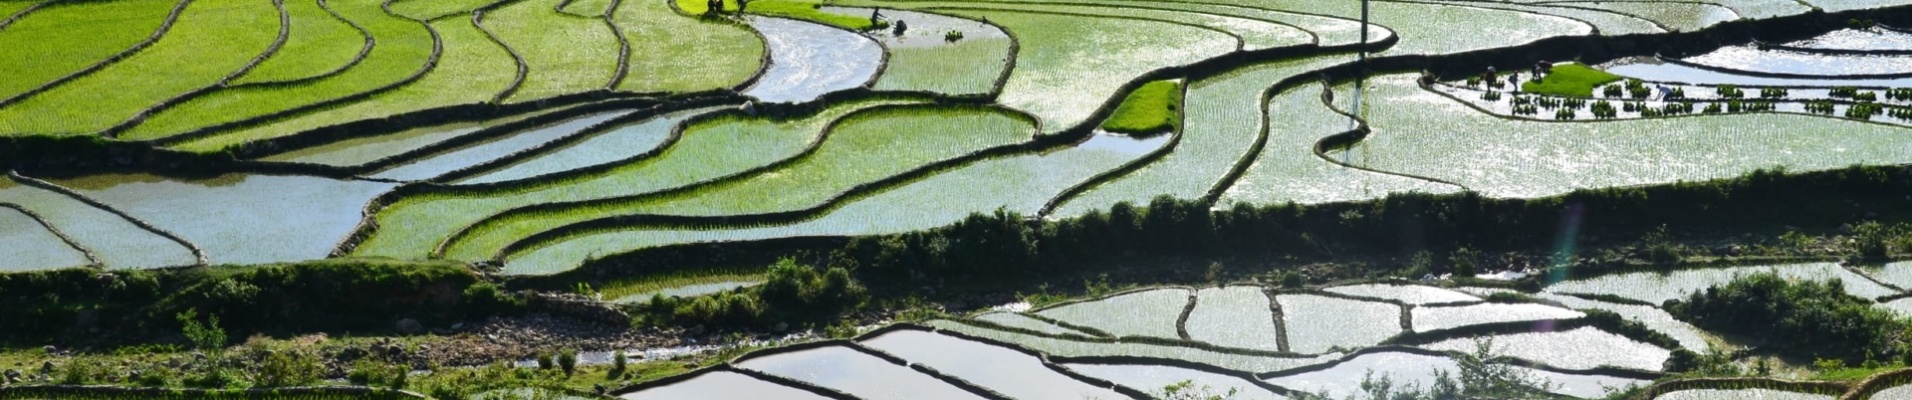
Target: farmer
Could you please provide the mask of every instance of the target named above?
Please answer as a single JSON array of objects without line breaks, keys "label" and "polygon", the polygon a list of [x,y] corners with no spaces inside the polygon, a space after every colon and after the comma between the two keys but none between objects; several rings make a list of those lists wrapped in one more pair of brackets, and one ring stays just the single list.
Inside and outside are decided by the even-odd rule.
[{"label": "farmer", "polygon": [[1496,86],[1497,78],[1497,71],[1495,67],[1489,66],[1486,71],[1483,77],[1483,80],[1489,87]]},{"label": "farmer", "polygon": [[1655,88],[1658,93],[1661,100],[1668,100],[1672,94],[1672,90],[1668,87],[1663,84],[1656,84]]}]

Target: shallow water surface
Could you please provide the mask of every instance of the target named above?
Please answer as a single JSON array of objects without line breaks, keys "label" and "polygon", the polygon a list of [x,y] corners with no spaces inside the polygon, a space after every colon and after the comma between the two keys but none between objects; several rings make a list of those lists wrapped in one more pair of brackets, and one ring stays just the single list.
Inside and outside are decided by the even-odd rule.
[{"label": "shallow water surface", "polygon": [[1832,77],[1843,74],[1868,75],[1912,73],[1912,57],[1814,54],[1780,50],[1761,50],[1748,46],[1733,46],[1721,48],[1713,52],[1683,59],[1688,62],[1745,71],[1772,73],[1827,76]]},{"label": "shallow water surface", "polygon": [[876,349],[935,369],[943,373],[996,391],[1012,398],[1023,399],[1080,399],[1084,398],[1113,399],[1128,398],[1118,392],[1079,381],[1048,368],[1038,358],[1013,350],[929,332],[901,330],[862,340],[863,344]]},{"label": "shallow water surface", "polygon": [[180,236],[200,247],[213,264],[251,264],[300,261],[326,258],[338,242],[355,228],[363,216],[363,207],[371,199],[397,185],[392,183],[338,180],[311,176],[232,174],[202,179],[182,179],[143,174],[104,174],[55,182]]},{"label": "shallow water surface", "polygon": [[0,257],[0,271],[22,271],[45,270],[84,266],[89,263],[84,254],[69,245],[30,216],[10,207],[0,207],[0,253],[5,257]]},{"label": "shallow water surface", "polygon": [[632,112],[631,110],[620,110],[593,114],[513,133],[490,141],[432,155],[380,172],[372,177],[404,181],[428,180],[453,171],[474,166],[562,139],[595,125]]},{"label": "shallow water surface", "polygon": [[1062,364],[1068,369],[1089,376],[1110,381],[1129,388],[1153,395],[1162,395],[1165,387],[1187,381],[1193,385],[1181,393],[1207,396],[1233,395],[1221,397],[1231,400],[1278,400],[1287,398],[1261,387],[1244,378],[1185,368],[1161,365],[1089,364]]},{"label": "shallow water surface", "polygon": [[1145,336],[1174,339],[1179,337],[1177,323],[1190,300],[1190,291],[1183,289],[1158,289],[1126,294],[1098,300],[1080,302],[1042,310],[1034,313],[1041,316],[1077,325],[1095,328],[1117,336]]},{"label": "shallow water surface", "polygon": [[881,67],[884,49],[873,40],[855,33],[815,23],[779,18],[753,16],[744,19],[750,26],[763,34],[770,56],[771,63],[752,86],[744,90],[743,94],[765,102],[780,103],[799,103],[813,100],[827,93],[861,86],[870,80]]},{"label": "shallow water surface", "polygon": [[748,369],[842,391],[864,400],[903,400],[918,399],[933,400],[950,399],[965,400],[982,398],[952,385],[900,365],[893,364],[875,356],[842,346],[832,346],[753,358],[736,364],[740,368]]},{"label": "shallow water surface", "polygon": [[684,120],[697,115],[717,110],[722,108],[701,108],[666,114],[614,128],[523,161],[480,175],[459,181],[460,184],[476,184],[516,180],[611,163],[650,151],[663,144]]},{"label": "shallow water surface", "polygon": [[809,392],[763,381],[735,372],[717,371],[703,374],[685,381],[661,386],[619,396],[624,399],[637,400],[721,399],[768,399],[791,400],[830,400],[829,398]]}]

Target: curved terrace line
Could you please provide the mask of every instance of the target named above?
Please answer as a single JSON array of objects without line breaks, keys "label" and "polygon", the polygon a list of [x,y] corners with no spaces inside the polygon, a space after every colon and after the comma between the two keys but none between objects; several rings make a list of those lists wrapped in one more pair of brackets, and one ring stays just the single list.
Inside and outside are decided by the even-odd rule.
[{"label": "curved terrace line", "polygon": [[332,70],[308,77],[275,81],[254,82],[237,85],[227,85],[226,88],[242,89],[256,87],[270,87],[302,85],[340,74],[356,66],[367,57],[376,45],[376,41],[369,31],[358,23],[349,19],[338,13],[329,6],[329,0],[317,0],[318,6],[334,18],[345,23],[360,33],[364,40],[359,52],[348,62]]},{"label": "curved terrace line", "polygon": [[[988,147],[965,154],[927,163],[884,177],[853,185],[832,195],[819,204],[785,211],[717,216],[687,216],[644,214],[625,214],[599,217],[551,228],[538,233],[518,238],[497,251],[492,259],[502,261],[519,248],[558,242],[562,239],[588,233],[568,230],[618,231],[627,219],[639,228],[652,225],[648,220],[660,220],[662,226],[708,225],[713,221],[722,226],[759,224],[770,221],[787,221],[781,224],[790,224],[819,218],[843,206],[882,191],[903,185],[940,172],[995,157],[1054,147],[1038,139],[1024,142]],[[807,148],[799,155],[753,171],[720,178],[683,190],[674,189],[618,198],[606,198],[584,201],[572,207],[589,207],[602,204],[615,204],[689,193],[708,187],[769,173],[811,158],[841,122],[855,115],[892,109],[933,107],[937,105],[912,104],[908,105],[881,105],[862,109],[845,115],[825,126],[814,146]],[[1001,106],[989,108],[1032,122],[1035,116]],[[460,231],[457,238],[470,234],[479,224],[497,219],[487,218]],[[433,255],[442,257],[454,241],[448,238]],[[546,203],[560,205],[549,210],[566,210],[565,203]],[[736,224],[732,219],[747,220]]]},{"label": "curved terrace line", "polygon": [[1855,74],[1821,75],[1789,73],[1745,70],[1722,66],[1692,62],[1677,58],[1670,58],[1655,54],[1655,58],[1659,61],[1689,67],[1717,72],[1757,77],[1793,79],[1817,79],[1826,80],[1849,79],[1889,79],[1912,78],[1912,72],[1877,74]]},{"label": "curved terrace line", "polygon": [[[1877,125],[1899,129],[1912,129],[1910,125],[1875,121],[1870,119],[1862,120],[1842,117],[1837,115],[1775,111],[1742,111],[1737,113],[1727,113],[1715,114],[1693,113],[1652,117],[1617,119],[1624,120],[1721,117],[1720,116],[1756,114],[1778,114],[1792,116],[1803,116]],[[1600,123],[1614,121],[1596,119],[1554,120],[1525,116],[1511,116],[1502,114],[1480,107],[1472,102],[1458,97],[1452,94],[1433,89],[1425,84],[1420,84],[1421,89],[1456,101],[1486,115],[1502,119],[1529,122],[1569,124],[1578,123]],[[1682,101],[1699,104],[1708,103],[1724,103],[1738,101],[1790,103],[1828,102],[1836,104],[1858,104],[1862,102],[1840,99],[1820,99],[1787,98],[1783,99],[1687,99]],[[1629,188],[1655,186],[1660,184],[1649,184],[1610,186],[1604,188]],[[1620,102],[1632,100],[1604,99],[1595,99]]]},{"label": "curved terrace line", "polygon": [[135,54],[156,43],[164,34],[168,32],[192,0],[181,0],[170,12],[158,28],[148,38],[97,63],[42,84],[26,91],[0,100],[0,107],[6,107],[45,92],[65,83],[91,74],[119,62]]},{"label": "curved terrace line", "polygon": [[1347,140],[1343,137],[1352,137],[1352,141],[1347,142],[1351,145],[1359,142],[1372,131],[1365,119],[1358,117],[1336,107],[1330,99],[1333,89],[1324,82],[1322,100],[1323,106],[1334,112],[1345,116],[1357,123],[1357,127],[1351,131],[1322,138],[1316,142],[1314,153],[1318,158],[1333,164],[1354,169],[1449,185],[1457,187],[1464,191],[1473,191],[1464,185],[1454,182],[1441,179],[1410,174],[1381,170],[1337,160],[1327,154],[1330,141]]},{"label": "curved terrace line", "polygon": [[53,183],[38,179],[21,175],[15,171],[8,171],[8,178],[22,184],[36,187],[57,193],[81,202],[98,209],[112,213],[145,230],[173,241],[188,249],[196,259],[196,265],[208,265],[209,262],[204,250],[180,236],[151,224],[137,217],[78,192]]},{"label": "curved terrace line", "polygon": [[64,233],[41,215],[15,203],[0,202],[0,208],[12,209],[30,218],[75,251],[81,253],[90,265],[99,268],[105,268],[104,264],[91,249],[79,243]]},{"label": "curved terrace line", "polygon": [[614,13],[621,5],[622,0],[612,0],[600,18],[617,39],[620,46],[616,72],[605,88],[606,91],[616,91],[627,77],[629,72],[629,60],[632,51],[632,47],[623,30],[614,23]]},{"label": "curved terrace line", "polygon": [[4,19],[0,19],[0,32],[13,23],[38,10],[43,7],[62,0],[47,0],[29,6],[13,13]]},{"label": "curved terrace line", "polygon": [[[1179,120],[1167,143],[1135,159],[1125,163],[1113,169],[1101,172],[1071,186],[1052,197],[1038,210],[1036,216],[1040,218],[1049,218],[1057,208],[1080,195],[1098,187],[1117,180],[1143,168],[1165,157],[1178,145],[1184,134]],[[1186,96],[1187,85],[1183,85],[1183,95]],[[1092,139],[1092,137],[1085,137],[1080,143]],[[1177,119],[1186,119],[1179,115]]]},{"label": "curved terrace line", "polygon": [[239,69],[224,76],[212,84],[189,91],[162,101],[137,113],[121,122],[96,133],[97,135],[108,138],[115,138],[123,131],[132,127],[154,113],[159,112],[190,100],[213,92],[226,87],[234,80],[248,73],[281,50],[289,38],[291,26],[291,17],[282,0],[272,0],[280,15],[280,29],[276,38],[268,47]]},{"label": "curved terrace line", "polygon": [[480,10],[472,11],[471,23],[482,32],[494,43],[505,49],[508,54],[513,58],[516,66],[516,73],[514,79],[506,89],[493,96],[491,103],[502,103],[520,88],[528,75],[528,65],[522,56],[512,47],[483,25],[482,21],[486,10]]},{"label": "curved terrace line", "polygon": [[1591,35],[1599,36],[1604,34],[1600,26],[1592,21],[1566,15],[1549,13],[1543,11],[1526,9],[1516,7],[1524,7],[1544,10],[1548,9],[1571,10],[1609,14],[1617,17],[1638,20],[1652,25],[1663,33],[1669,30],[1656,21],[1610,10],[1558,6],[1539,3],[1531,3],[1527,4],[1490,1],[1453,0],[1449,1],[1429,0],[1379,0],[1385,2],[1403,4],[1416,4],[1440,6],[1453,6],[1521,13],[1574,20],[1587,25],[1592,29]]},{"label": "curved terrace line", "polygon": [[[1236,43],[1235,49],[1228,54],[1245,52],[1245,40],[1238,34],[1221,29],[1185,22],[1155,18],[1120,15],[1116,13],[1100,14],[1073,12],[1044,11],[1031,8],[1002,8],[983,6],[931,6],[920,9],[930,10],[975,11],[1013,13],[1084,18],[1097,18],[1122,19],[1179,25],[1223,34],[1234,39]],[[1029,6],[1039,6],[1043,4],[1033,4]]]},{"label": "curved terrace line", "polygon": [[[1046,1],[1040,2],[1005,0],[969,0],[959,2],[963,4],[988,4],[1001,6],[1032,7],[1031,9],[999,9],[1005,11],[1030,12],[1068,16],[1069,12],[1056,12],[1037,10],[1032,8],[1047,6],[1075,8],[1114,9],[1132,9],[1176,13],[1182,13],[1227,18],[1238,18],[1289,27],[1308,34],[1312,38],[1311,43],[1319,44],[1319,35],[1305,28],[1289,23],[1247,16],[1223,14],[1219,13],[1167,7],[1159,7],[1136,4],[1150,4],[1155,2],[1116,5],[1105,3],[1062,1]],[[902,0],[898,3],[910,3],[914,2],[942,4],[955,4],[946,0]],[[1149,18],[1112,13],[1101,15],[1090,15],[1101,17],[1136,18],[1145,19]],[[941,6],[927,6],[929,7],[911,8],[906,10],[956,8]],[[1227,6],[1218,4],[1206,4],[1204,5]],[[1235,35],[1239,41],[1242,37]]]},{"label": "curved terrace line", "polygon": [[206,126],[176,135],[142,141],[160,146],[168,146],[195,140],[217,136],[231,131],[263,125],[289,118],[321,111],[345,104],[354,103],[401,88],[417,81],[435,68],[443,52],[444,43],[441,35],[428,23],[403,17],[391,11],[390,5],[393,0],[386,0],[380,5],[387,15],[416,22],[428,32],[432,40],[432,50],[423,66],[409,76],[398,81],[369,90],[249,118],[210,126]]},{"label": "curved terrace line", "polygon": [[[1006,28],[991,22],[943,13],[934,12],[927,9],[897,9],[897,10],[962,20],[988,26],[1004,34],[1009,42],[1003,67],[988,92],[980,95],[954,95],[929,91],[916,91],[882,90],[886,93],[907,93],[959,101],[974,99],[992,102],[999,96],[1008,78],[1015,69],[1020,49],[1020,40]],[[891,56],[889,45],[879,40],[878,45],[884,48],[882,65],[870,81],[861,87],[875,91],[875,85],[881,81],[888,69]],[[870,9],[867,7],[858,7],[838,6],[843,8]]]}]

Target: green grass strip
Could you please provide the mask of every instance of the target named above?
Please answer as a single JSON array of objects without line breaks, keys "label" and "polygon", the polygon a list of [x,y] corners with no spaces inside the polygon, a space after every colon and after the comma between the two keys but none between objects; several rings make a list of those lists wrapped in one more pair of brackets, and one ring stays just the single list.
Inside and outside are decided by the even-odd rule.
[{"label": "green grass strip", "polygon": [[434,20],[460,14],[469,14],[476,10],[505,0],[395,0],[390,7],[393,14],[417,20]]},{"label": "green grass strip", "polygon": [[[194,99],[169,110],[154,114],[144,123],[122,134],[124,139],[147,140],[168,137],[206,126],[239,121],[312,104],[343,98],[402,81],[426,67],[434,46],[433,37],[422,23],[386,14],[380,6],[381,0],[335,0],[327,3],[345,17],[362,25],[375,37],[378,43],[363,61],[343,73],[301,85],[227,89]],[[199,151],[216,150],[228,146],[271,137],[262,135],[230,132],[207,138],[189,147]]]},{"label": "green grass strip", "polygon": [[0,79],[0,98],[9,98],[56,79],[95,64],[112,55],[143,41],[156,30],[179,1],[169,0],[126,0],[116,1],[61,2],[43,7],[6,27],[0,34],[0,71],[5,71],[6,79]]},{"label": "green grass strip", "polygon": [[1146,83],[1130,93],[1101,126],[1104,131],[1131,134],[1147,134],[1165,132],[1173,129],[1182,109],[1182,86],[1180,82],[1171,80],[1161,80]]},{"label": "green grass strip", "polygon": [[618,89],[624,91],[648,93],[662,92],[681,93],[733,88],[741,85],[763,69],[765,42],[746,26],[721,19],[708,19],[681,15],[672,10],[669,4],[661,1],[628,0],[621,2],[611,20],[627,37],[632,48],[628,61],[628,75]]},{"label": "green grass strip", "polygon": [[337,71],[347,66],[365,49],[366,43],[363,33],[346,21],[339,19],[315,0],[294,0],[284,3],[291,19],[290,33],[287,41],[280,50],[243,76],[234,80],[233,84],[288,81],[315,77]]},{"label": "green grass strip", "polygon": [[476,192],[423,194],[403,199],[379,211],[376,217],[380,228],[355,250],[355,254],[410,258],[425,258],[444,240],[459,230],[506,210],[530,205],[626,196],[679,187],[749,170],[797,155],[816,138],[825,124],[853,111],[877,105],[903,103],[895,98],[844,102],[834,105],[816,116],[782,121],[734,114],[693,124],[685,128],[680,141],[656,156],[595,174]]},{"label": "green grass strip", "polygon": [[507,88],[515,77],[516,66],[505,49],[493,42],[466,17],[440,19],[431,23],[445,43],[438,65],[421,79],[391,92],[384,93],[367,100],[349,104],[322,112],[307,114],[266,125],[236,131],[232,134],[176,144],[174,148],[188,151],[211,152],[236,144],[230,139],[237,138],[286,136],[310,129],[368,119],[382,118],[413,111],[442,107],[487,102]]},{"label": "green grass strip", "polygon": [[506,101],[514,103],[605,89],[611,84],[618,67],[620,43],[615,35],[600,18],[580,17],[555,11],[556,0],[525,0],[485,14],[485,26],[524,58],[530,70],[523,86]]},{"label": "green grass strip", "polygon": [[197,0],[189,4],[169,32],[153,45],[122,61],[24,100],[0,110],[0,135],[35,134],[77,135],[99,132],[128,119],[145,109],[181,94],[216,84],[255,59],[277,39],[281,22],[279,9],[272,2],[252,0]]},{"label": "green grass strip", "polygon": [[857,31],[867,30],[873,27],[871,19],[865,16],[850,16],[819,11],[820,4],[808,1],[774,0],[757,0],[748,2],[744,12],[754,14],[781,17],[810,21]]},{"label": "green grass strip", "polygon": [[1592,97],[1594,88],[1623,79],[1623,77],[1576,63],[1562,63],[1552,67],[1552,72],[1546,75],[1538,82],[1530,81],[1522,83],[1521,91],[1529,93],[1588,98]]},{"label": "green grass strip", "polygon": [[[579,16],[594,17],[602,16],[609,12],[615,0],[574,0],[564,6],[560,11],[565,13]],[[648,1],[649,3],[658,4],[663,3],[658,1]],[[632,1],[645,2],[641,0],[634,0]]]}]

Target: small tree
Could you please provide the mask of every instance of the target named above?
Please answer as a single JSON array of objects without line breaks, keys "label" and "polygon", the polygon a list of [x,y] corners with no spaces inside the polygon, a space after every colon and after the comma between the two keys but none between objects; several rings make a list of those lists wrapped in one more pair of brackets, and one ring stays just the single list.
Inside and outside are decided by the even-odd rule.
[{"label": "small tree", "polygon": [[176,315],[177,319],[182,325],[182,333],[195,348],[216,355],[221,353],[228,338],[225,332],[219,325],[219,318],[215,315],[207,315],[208,323],[202,325],[198,322],[196,309],[189,309]]},{"label": "small tree", "polygon": [[566,376],[570,376],[574,374],[577,362],[577,351],[572,349],[563,349],[560,353],[557,359],[558,365]]},{"label": "small tree", "polygon": [[622,378],[627,369],[627,356],[625,352],[621,350],[616,350],[613,355],[612,367],[607,374],[608,379],[614,380]]}]

